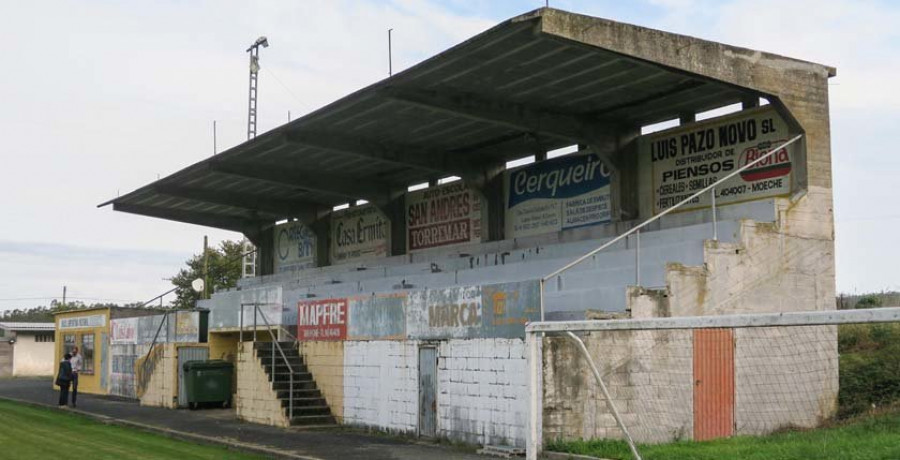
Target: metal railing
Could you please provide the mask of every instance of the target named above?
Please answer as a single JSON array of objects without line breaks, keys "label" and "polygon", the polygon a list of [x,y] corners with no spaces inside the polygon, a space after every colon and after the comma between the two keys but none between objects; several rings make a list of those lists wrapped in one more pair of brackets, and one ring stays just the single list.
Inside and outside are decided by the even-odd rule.
[{"label": "metal railing", "polygon": [[257,342],[257,318],[261,317],[269,334],[272,343],[271,352],[271,368],[272,372],[271,381],[271,389],[274,391],[276,377],[275,358],[275,352],[276,348],[288,369],[289,377],[289,394],[288,415],[289,419],[293,419],[294,397],[293,399],[294,385],[294,370],[280,344],[272,329],[273,329],[264,312],[261,311],[258,303],[246,304],[241,303],[240,312],[240,321],[239,342],[243,348],[243,331],[244,327],[243,320],[244,312],[246,306],[252,306],[254,310],[253,317],[253,343]]},{"label": "metal railing", "polygon": [[635,234],[636,243],[635,248],[635,283],[640,286],[640,234],[641,230],[657,220],[691,202],[695,199],[709,192],[711,196],[713,240],[718,240],[718,231],[716,201],[716,187],[782,150],[802,138],[802,135],[797,135],[784,143],[752,161],[728,174],[724,177],[698,191],[674,205],[649,218],[609,241],[581,256],[564,266],[541,278],[540,283],[540,322],[545,321],[545,314],[544,295],[546,282],[568,270],[600,252]]}]

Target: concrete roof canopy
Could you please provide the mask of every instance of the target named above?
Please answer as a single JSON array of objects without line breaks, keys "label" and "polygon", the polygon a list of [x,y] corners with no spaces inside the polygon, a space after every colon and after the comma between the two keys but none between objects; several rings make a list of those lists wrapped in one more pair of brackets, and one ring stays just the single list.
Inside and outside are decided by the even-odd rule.
[{"label": "concrete roof canopy", "polygon": [[831,67],[544,7],[506,21],[423,62],[226,151],[106,203],[115,210],[252,234],[287,217],[310,222],[338,205],[363,198],[381,207],[412,184],[455,175],[478,187],[480,171],[524,156],[576,144],[595,145],[617,142],[621,134],[641,126],[764,96],[778,107],[777,89],[758,77],[769,67],[780,75],[786,65],[828,77],[836,73]]}]

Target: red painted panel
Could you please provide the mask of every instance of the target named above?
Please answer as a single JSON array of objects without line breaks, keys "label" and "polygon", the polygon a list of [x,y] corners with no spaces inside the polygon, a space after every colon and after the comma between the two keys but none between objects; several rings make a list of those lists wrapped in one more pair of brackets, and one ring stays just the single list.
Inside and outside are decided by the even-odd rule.
[{"label": "red painted panel", "polygon": [[329,300],[303,301],[298,302],[298,340],[320,341],[345,340],[347,333],[347,319],[348,303],[347,299],[327,299]]},{"label": "red painted panel", "polygon": [[705,440],[732,436],[734,427],[735,384],[734,379],[734,344],[732,329],[702,329],[694,331],[693,343],[694,349],[693,358],[694,380],[694,440]]}]

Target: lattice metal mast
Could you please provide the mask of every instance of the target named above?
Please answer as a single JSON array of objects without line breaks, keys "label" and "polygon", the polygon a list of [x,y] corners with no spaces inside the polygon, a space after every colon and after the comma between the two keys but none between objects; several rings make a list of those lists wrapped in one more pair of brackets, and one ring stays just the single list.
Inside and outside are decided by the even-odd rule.
[{"label": "lattice metal mast", "polygon": [[259,64],[259,46],[268,47],[268,42],[266,36],[261,36],[246,50],[250,56],[250,64],[248,114],[247,136],[249,140],[255,138],[257,131],[257,96]]}]

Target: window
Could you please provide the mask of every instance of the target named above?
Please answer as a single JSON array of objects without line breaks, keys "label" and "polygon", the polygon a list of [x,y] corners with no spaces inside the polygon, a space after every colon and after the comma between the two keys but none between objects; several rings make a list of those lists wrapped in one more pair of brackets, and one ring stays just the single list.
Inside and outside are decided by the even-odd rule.
[{"label": "window", "polygon": [[1,328],[0,329],[0,338],[5,337],[5,329]]},{"label": "window", "polygon": [[88,374],[94,373],[94,334],[83,334],[81,337],[81,342],[82,366],[82,372]]},{"label": "window", "polygon": [[62,354],[71,354],[73,349],[76,345],[76,339],[74,334],[64,334],[64,339],[62,351]]},{"label": "window", "polygon": [[45,332],[46,333],[37,333],[35,336],[35,341],[44,343],[51,342],[55,342],[55,340],[54,333],[50,332],[49,333]]}]

